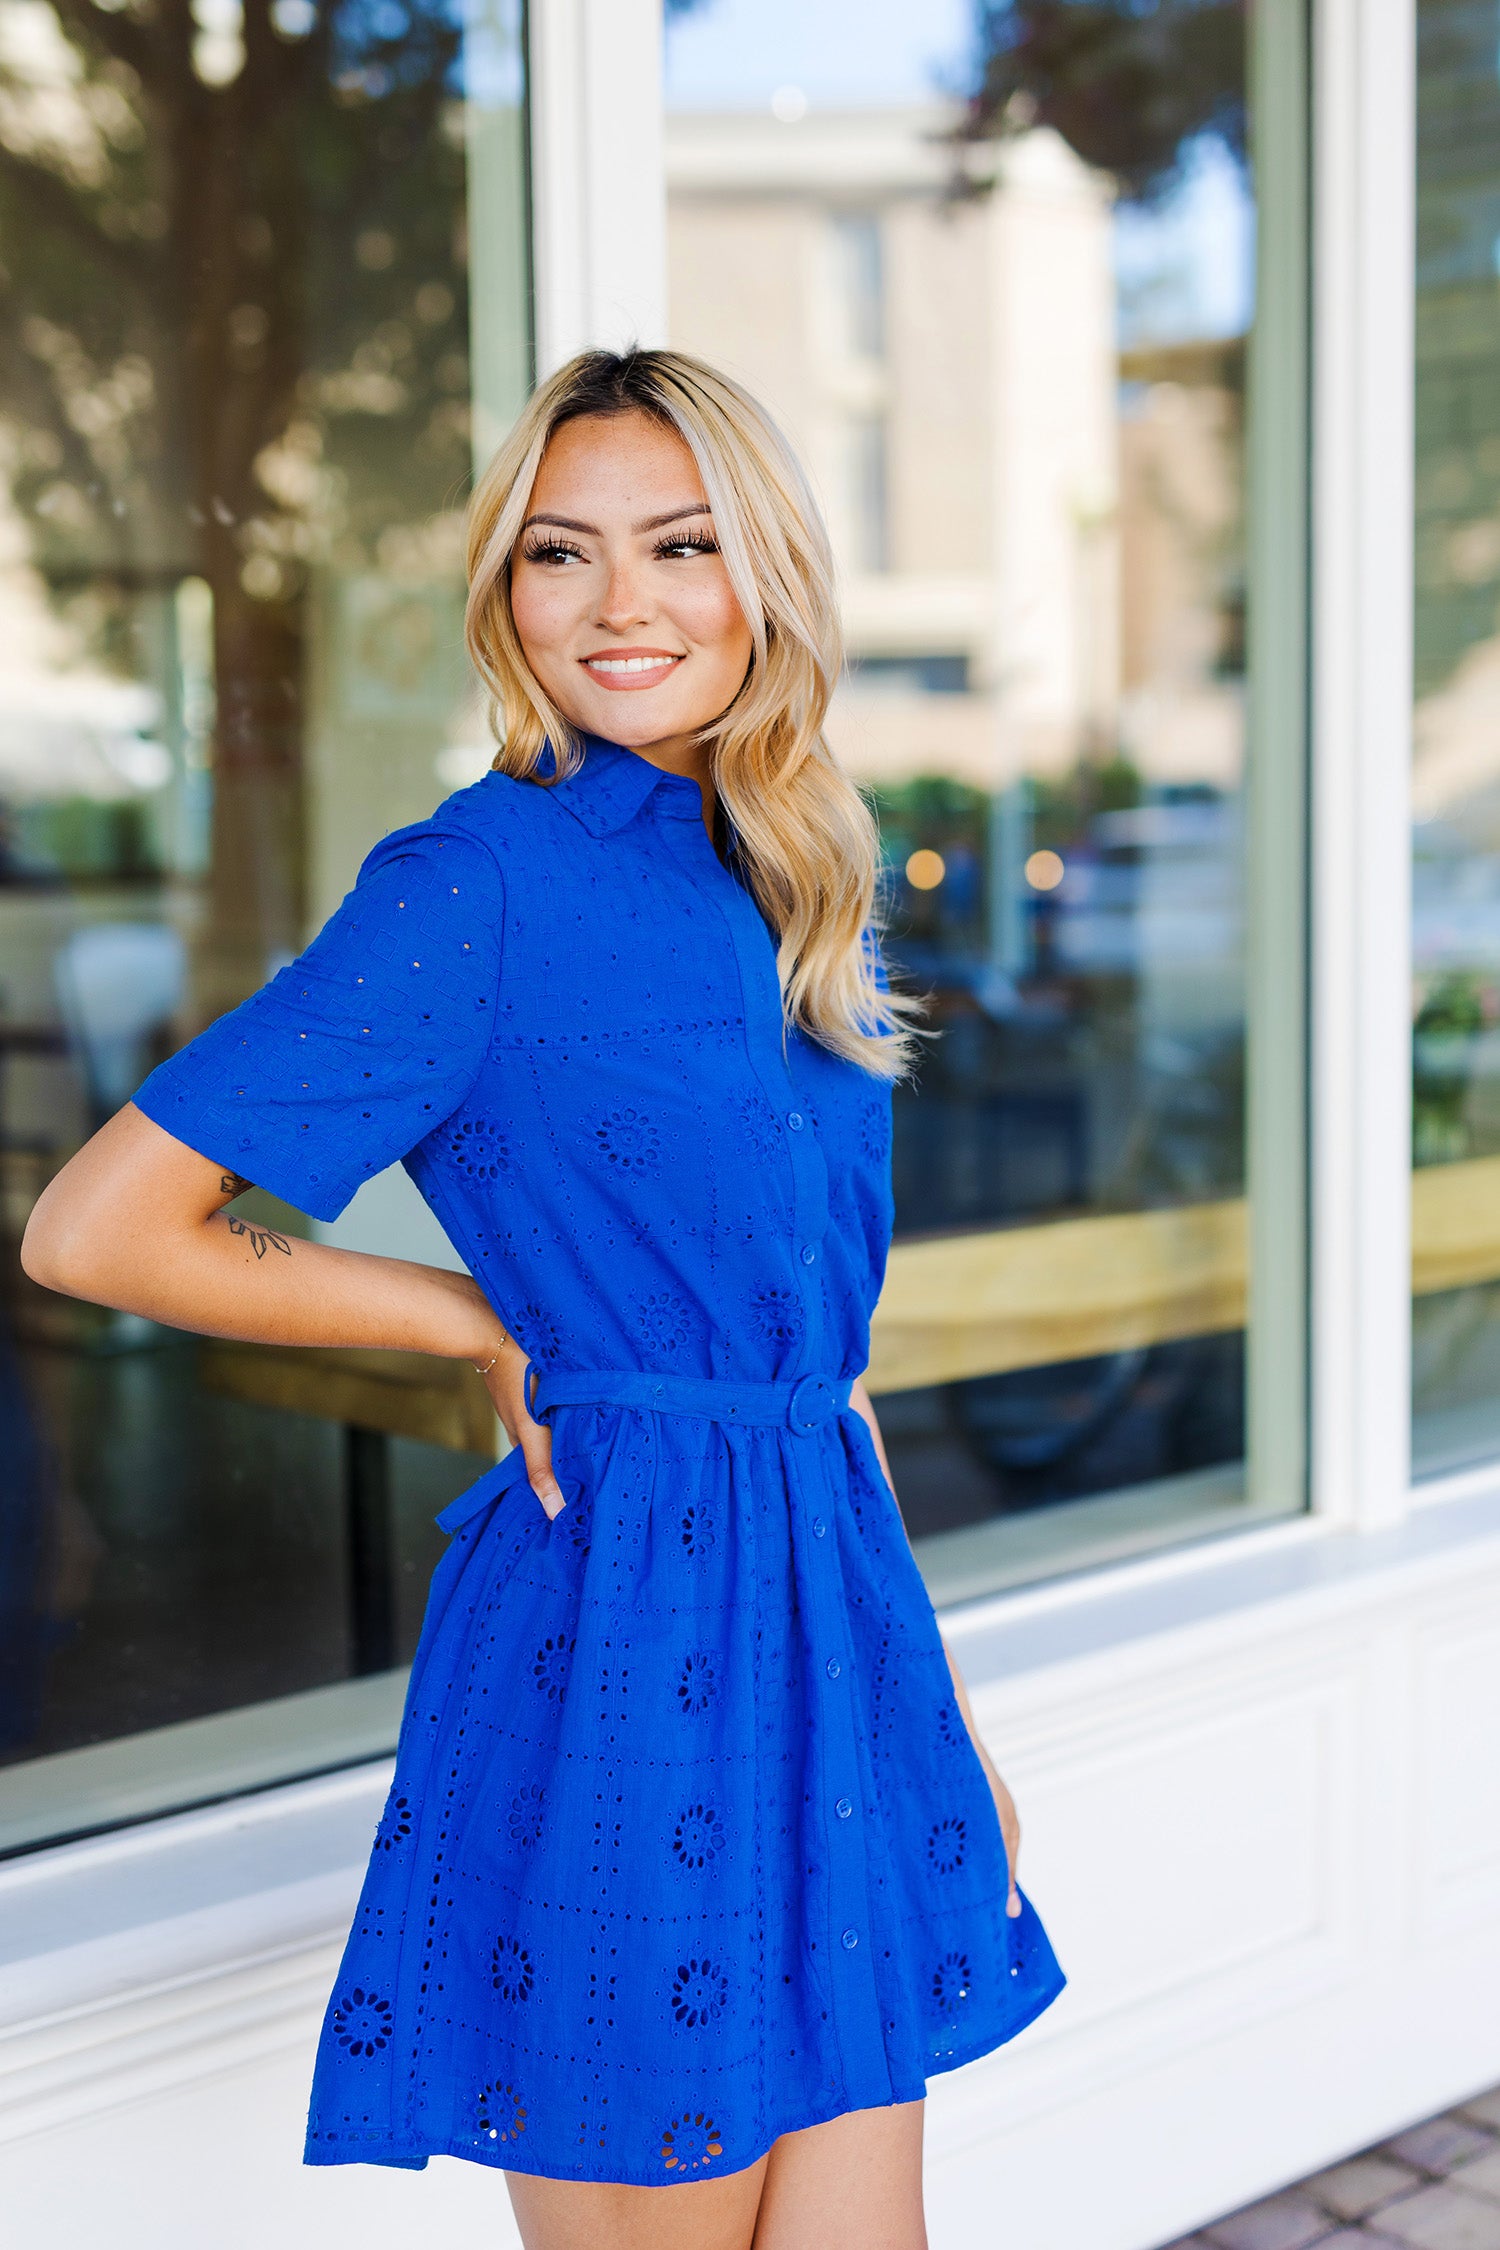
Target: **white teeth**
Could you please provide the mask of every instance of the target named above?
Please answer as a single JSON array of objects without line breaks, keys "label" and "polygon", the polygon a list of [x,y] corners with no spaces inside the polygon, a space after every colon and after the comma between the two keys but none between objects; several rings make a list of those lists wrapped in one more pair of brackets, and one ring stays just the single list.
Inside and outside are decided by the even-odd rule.
[{"label": "white teeth", "polygon": [[664,664],[678,661],[675,657],[652,656],[611,659],[601,657],[585,660],[588,668],[598,671],[621,674],[660,669]]}]

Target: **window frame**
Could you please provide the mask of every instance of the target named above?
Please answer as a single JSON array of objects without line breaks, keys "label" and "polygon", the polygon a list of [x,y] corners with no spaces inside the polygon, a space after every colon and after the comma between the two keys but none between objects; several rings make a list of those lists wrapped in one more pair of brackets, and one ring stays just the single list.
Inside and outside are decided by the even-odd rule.
[{"label": "window frame", "polygon": [[[1414,0],[1318,0],[1315,22],[1312,698],[1312,1494],[1314,1518],[1323,1529],[1380,1530],[1401,1523],[1413,1505],[1410,1423],[1411,1315],[1411,826],[1416,49]],[[1422,1501],[1440,1499],[1449,1487],[1437,1479]]]},{"label": "window frame", "polygon": [[[1283,655],[1304,646],[1306,691],[1261,698],[1253,737],[1276,778],[1258,794],[1251,975],[1253,1066],[1248,1160],[1255,1217],[1249,1436],[1252,1479],[1277,1486],[1305,1475],[1306,1511],[1225,1535],[1240,1552],[1399,1524],[1412,1512],[1500,1486],[1500,1460],[1413,1485],[1411,1467],[1410,875],[1416,67],[1415,0],[1265,0],[1253,68],[1264,190],[1279,208],[1306,194],[1306,266],[1272,276],[1257,298],[1257,378],[1267,388],[1298,368],[1300,323],[1308,368],[1305,429],[1293,398],[1278,397],[1281,432],[1251,472],[1281,483],[1282,500],[1259,510],[1271,547],[1254,558],[1265,633]],[[659,0],[558,0],[533,14],[533,99],[572,113],[573,139],[538,145],[533,185],[539,208],[566,202],[576,227],[571,302],[584,313],[591,221],[616,248],[610,302],[564,336],[539,319],[539,367],[553,365],[579,342],[664,336],[665,178],[643,195],[642,134],[659,162],[661,41]],[[1264,876],[1277,849],[1300,849],[1306,820],[1305,1027],[1275,1018],[1297,988],[1287,929],[1263,910],[1284,896]],[[1217,1567],[1223,1540],[1099,1566],[1116,1583]],[[634,213],[648,222],[621,255],[600,183],[635,171]],[[1284,466],[1303,447],[1306,542],[1286,540]],[[656,110],[600,102],[597,82],[633,53],[632,85]],[[547,170],[575,153],[590,135],[588,191]],[[538,223],[538,270],[562,253],[559,230]],[[983,1598],[1009,1607],[1050,1596],[1046,1583]],[[1285,752],[1305,726],[1305,780]]]},{"label": "window frame", "polygon": [[[1283,207],[1309,189],[1308,257],[1258,294],[1254,374],[1278,432],[1251,468],[1282,497],[1262,510],[1251,570],[1266,634],[1288,662],[1278,693],[1258,696],[1251,737],[1271,782],[1252,802],[1252,913],[1250,1170],[1255,1249],[1249,1472],[1261,1488],[1306,1480],[1307,1508],[1213,1538],[1054,1575],[962,1603],[962,1638],[979,1646],[1022,1624],[1233,1572],[1345,1531],[1391,1531],[1415,1512],[1500,1493],[1500,1459],[1413,1485],[1410,1470],[1410,819],[1416,46],[1414,0],[1266,0],[1253,88],[1263,113],[1295,128],[1263,148],[1266,185]],[[527,11],[532,273],[536,370],[542,376],[586,344],[658,343],[667,335],[661,0],[549,0]],[[1287,893],[1266,881],[1278,853],[1302,854],[1306,831],[1306,928],[1264,910]],[[1287,540],[1288,462],[1304,462],[1301,536]],[[305,1772],[226,1776],[222,1794],[305,1781]],[[127,1822],[156,1812],[119,1807]]]},{"label": "window frame", "polygon": [[[1348,323],[1347,290],[1330,309],[1311,285],[1314,266],[1349,253],[1320,222],[1328,166],[1312,156],[1326,130],[1322,110],[1349,100],[1341,25],[1329,0],[1271,0],[1258,12],[1249,65],[1259,215],[1256,319],[1251,350],[1250,498],[1252,631],[1258,644],[1247,742],[1250,783],[1247,1172],[1252,1272],[1247,1340],[1247,1520],[1235,1540],[1297,1538],[1338,1517],[1325,1473],[1339,1364],[1330,1357],[1328,1386],[1314,1383],[1326,1326],[1335,1336],[1347,1302],[1362,1302],[1363,1278],[1336,1272],[1311,1217],[1328,1168],[1312,1129],[1314,1032],[1328,999],[1310,956],[1326,934],[1311,912],[1324,877],[1311,832],[1311,808],[1322,800],[1310,768],[1322,707],[1313,678],[1314,651],[1328,605],[1312,576],[1326,550],[1312,533],[1322,488],[1311,458],[1329,436],[1349,437],[1348,402],[1314,383],[1313,366],[1337,365],[1320,334],[1331,310]],[[659,0],[625,0],[607,16],[614,47],[599,43],[608,0],[566,0],[532,14],[532,100],[551,122],[534,140],[539,372],[584,343],[665,336],[666,183],[658,173],[648,236],[636,236],[610,271],[615,299],[583,318],[605,243],[622,239],[594,195],[595,182],[645,170],[641,134],[656,164],[663,147],[659,74],[650,125],[634,105],[600,113],[594,81],[632,50],[637,88],[646,59],[660,73],[662,32]],[[1153,1555],[1071,1569],[1062,1555],[1057,1577],[1153,1568]],[[575,317],[555,327],[542,318],[543,302],[567,303]],[[1383,610],[1368,635],[1400,656]],[[1380,271],[1385,289],[1400,289],[1400,257]],[[1009,1588],[975,1599],[1016,1601],[1026,1589]],[[1387,406],[1374,446],[1389,442]],[[1201,1544],[1205,1562],[1214,1560],[1218,1539]],[[1401,95],[1388,70],[1385,103]],[[571,139],[557,128],[564,112],[572,117]]]}]

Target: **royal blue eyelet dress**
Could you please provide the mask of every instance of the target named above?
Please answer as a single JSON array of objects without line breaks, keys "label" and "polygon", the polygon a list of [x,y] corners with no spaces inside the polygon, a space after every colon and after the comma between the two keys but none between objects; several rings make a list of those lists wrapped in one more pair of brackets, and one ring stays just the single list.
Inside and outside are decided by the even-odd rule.
[{"label": "royal blue eyelet dress", "polygon": [[336,1217],[362,1182],[400,1158],[499,1315],[530,1353],[567,1508],[549,1522],[513,1453],[448,1508],[387,1804],[318,2050],[306,2160],[421,2167],[434,2152],[558,2179],[667,2185],[745,2168],[783,2134],[855,2109],[920,2099],[927,2079],[1009,2041],[1065,1982],[1035,1910],[1007,1918],[1005,1850],[991,1795],[954,1699],[932,1608],[849,1384],[862,1371],[891,1229],[889,1087],[783,1025],[773,942],[751,894],[707,836],[696,785],[594,740],[577,775],[552,785],[491,775],[375,849],[346,901],[300,959],[150,1077],[136,1103],[172,1135],[320,1219]]}]

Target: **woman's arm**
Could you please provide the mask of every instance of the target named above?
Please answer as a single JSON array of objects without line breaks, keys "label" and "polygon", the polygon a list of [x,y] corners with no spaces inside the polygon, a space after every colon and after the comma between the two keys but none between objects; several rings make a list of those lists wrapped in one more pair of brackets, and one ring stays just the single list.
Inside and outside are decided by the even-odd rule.
[{"label": "woman's arm", "polygon": [[[1016,1875],[1021,1832],[1019,1818],[1011,1793],[997,1771],[978,1732],[965,1685],[950,1648],[944,1640],[944,1651],[955,1693],[969,1735],[989,1781],[999,1816],[1009,1864],[1009,1887],[1006,1912],[1014,1917],[1022,1912]],[[854,1383],[849,1404],[867,1424],[886,1482],[894,1490],[890,1467],[872,1400],[862,1378]]]},{"label": "woman's arm", "polygon": [[22,1267],[39,1285],[195,1332],[253,1342],[308,1346],[361,1346],[421,1352],[493,1366],[485,1380],[509,1435],[523,1447],[532,1484],[550,1515],[564,1504],[550,1468],[550,1433],[527,1413],[521,1393],[526,1358],[469,1276],[287,1237],[225,1210],[251,1183],[200,1156],[128,1104],[87,1143],[47,1187],[33,1211],[22,1245]]}]

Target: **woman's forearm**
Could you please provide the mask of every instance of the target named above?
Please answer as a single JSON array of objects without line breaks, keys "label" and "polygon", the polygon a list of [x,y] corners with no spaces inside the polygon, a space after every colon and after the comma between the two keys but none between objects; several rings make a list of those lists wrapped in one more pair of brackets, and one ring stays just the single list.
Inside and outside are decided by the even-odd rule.
[{"label": "woman's forearm", "polygon": [[224,1208],[251,1184],[208,1163],[138,1116],[124,1111],[55,1180],[39,1201],[23,1246],[23,1262],[33,1279],[53,1289],[197,1333],[254,1342],[318,1346],[371,1346],[482,1360],[492,1355],[505,1330],[469,1276],[289,1237]]},{"label": "woman's forearm", "polygon": [[128,1236],[119,1245],[108,1275],[95,1274],[87,1291],[90,1298],[196,1333],[255,1342],[323,1346],[367,1346],[483,1360],[494,1350],[501,1326],[469,1276],[294,1238],[225,1212],[208,1219],[179,1242],[169,1266],[155,1265],[144,1275],[132,1269]]}]

